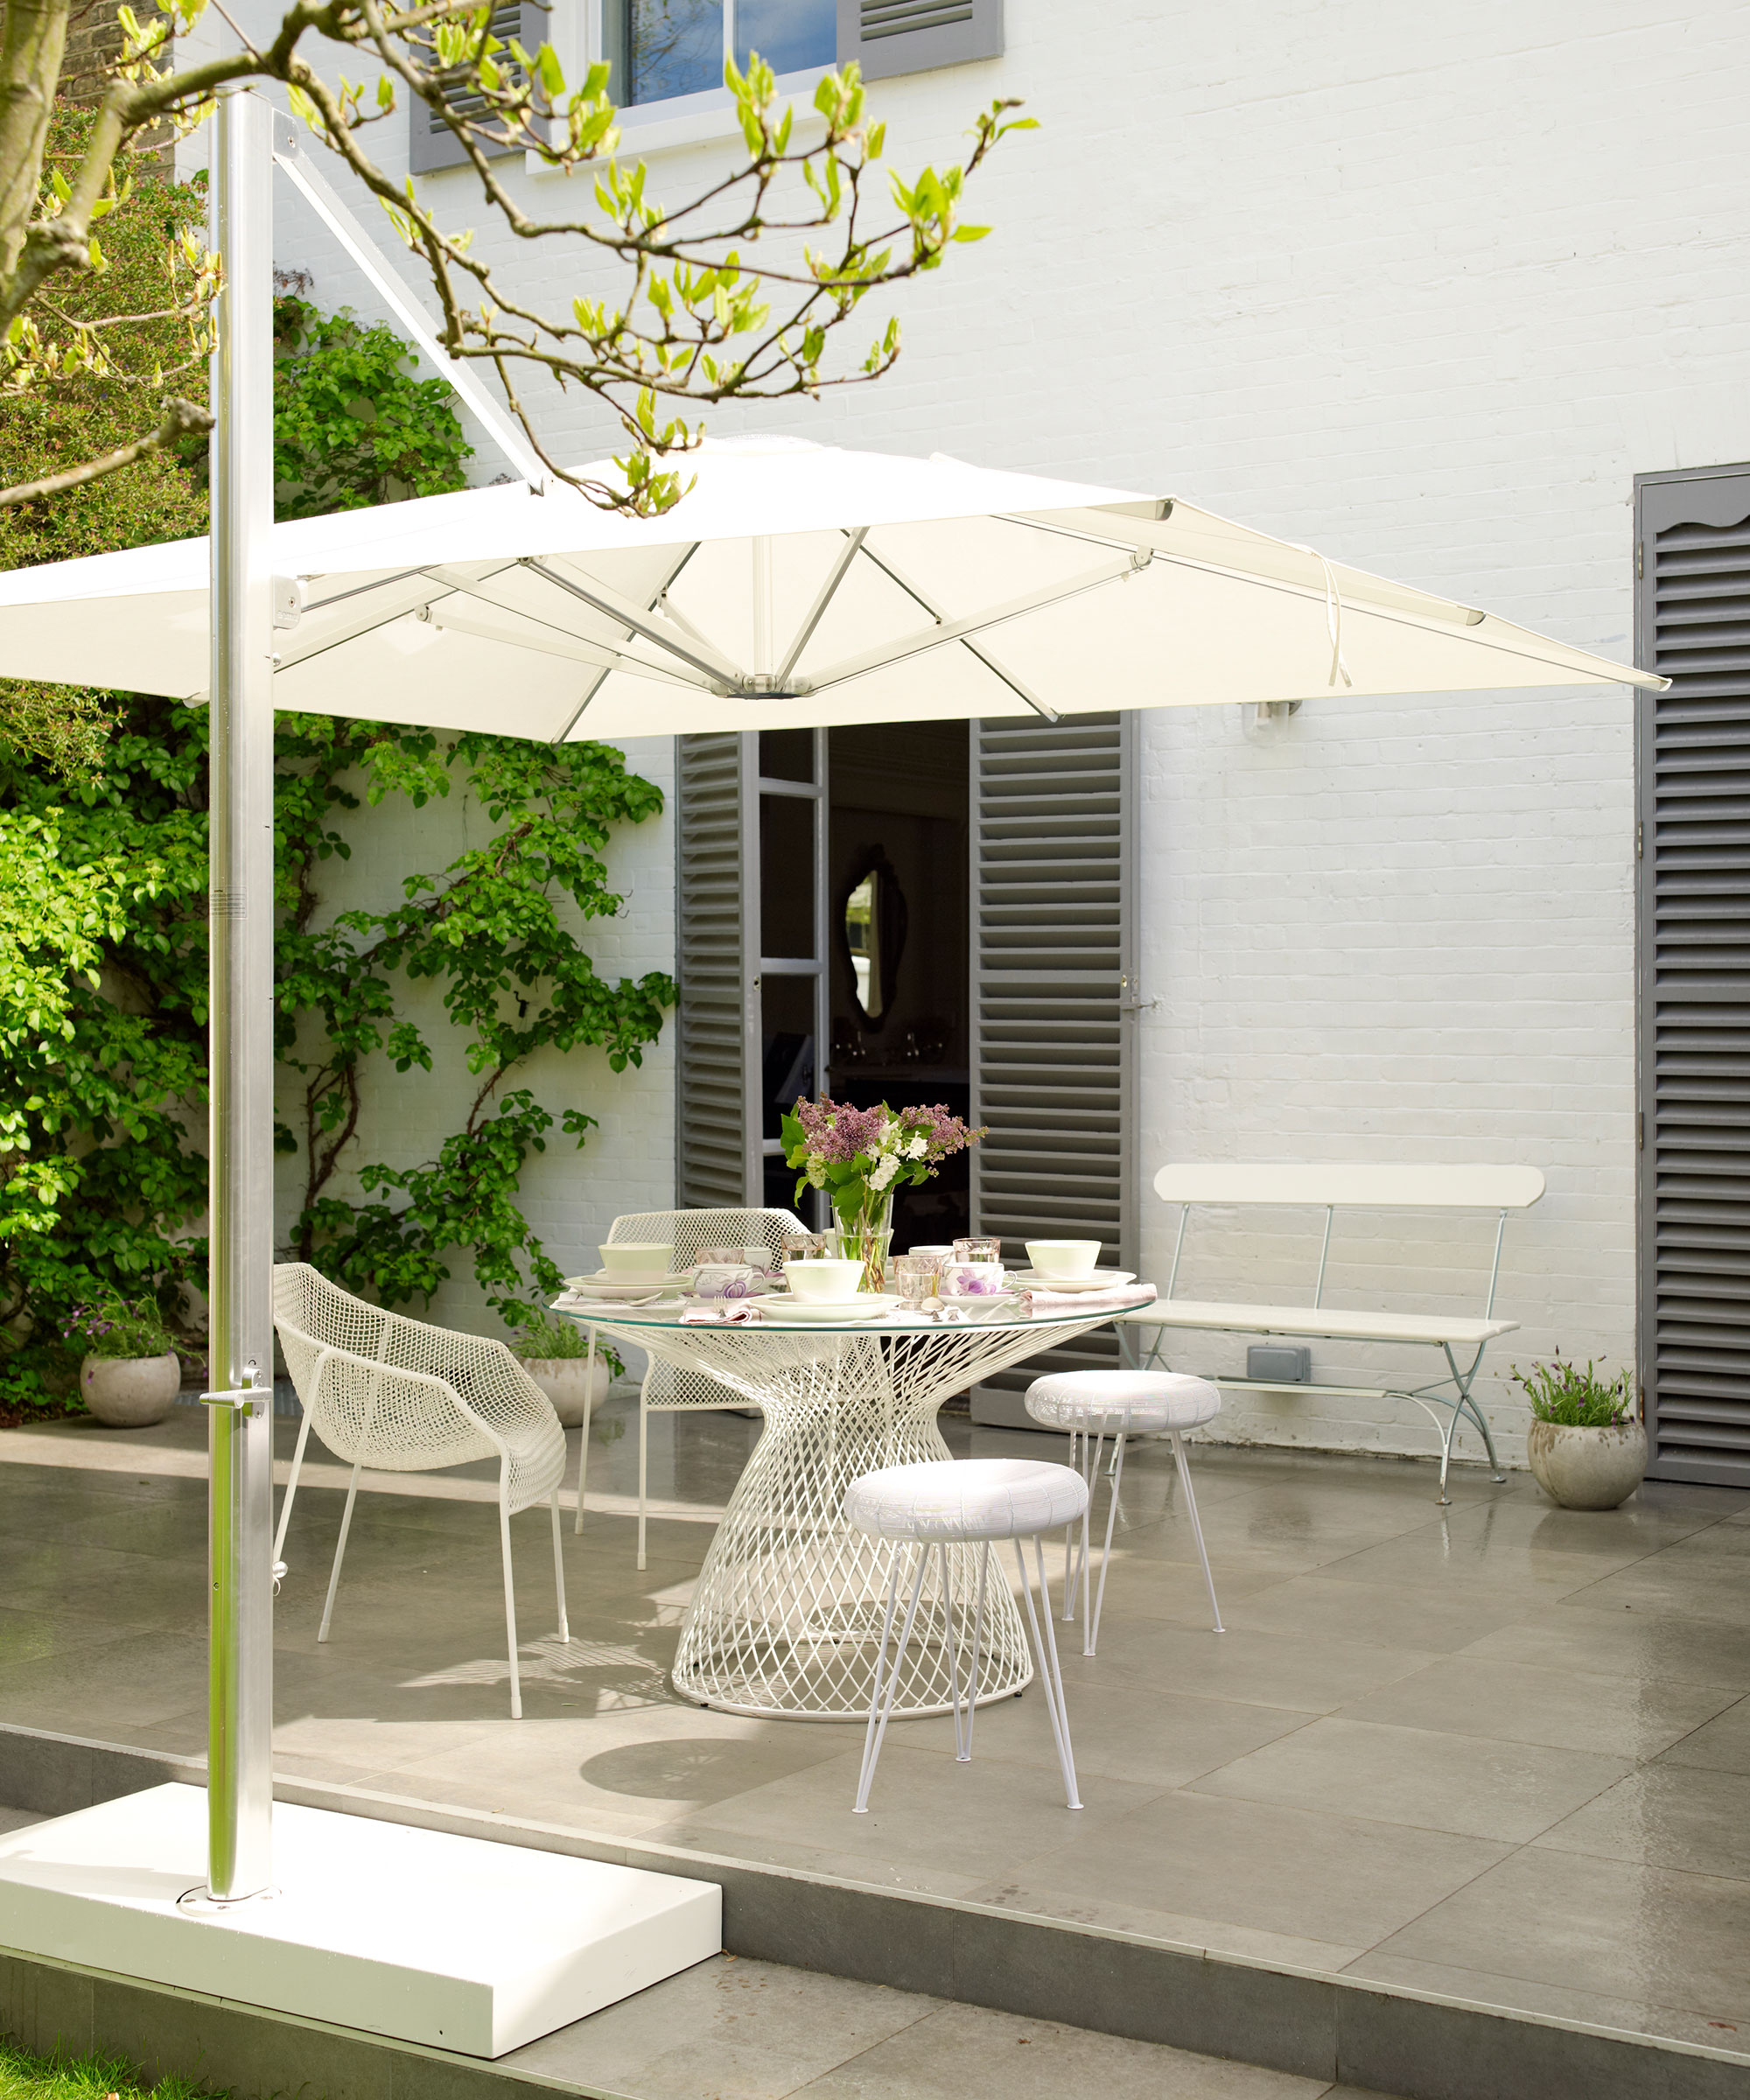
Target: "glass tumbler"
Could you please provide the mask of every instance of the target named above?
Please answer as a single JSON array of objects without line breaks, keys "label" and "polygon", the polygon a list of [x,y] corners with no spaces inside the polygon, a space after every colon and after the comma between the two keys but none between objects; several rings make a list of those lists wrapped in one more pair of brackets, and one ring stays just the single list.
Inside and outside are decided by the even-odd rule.
[{"label": "glass tumbler", "polygon": [[992,1236],[972,1236],[956,1239],[953,1242],[953,1259],[959,1264],[972,1264],[1001,1263],[1001,1242],[999,1238]]},{"label": "glass tumbler", "polygon": [[917,1306],[936,1295],[939,1279],[939,1257],[920,1256],[914,1253],[897,1256],[889,1264],[889,1279],[892,1291],[909,1306]]}]

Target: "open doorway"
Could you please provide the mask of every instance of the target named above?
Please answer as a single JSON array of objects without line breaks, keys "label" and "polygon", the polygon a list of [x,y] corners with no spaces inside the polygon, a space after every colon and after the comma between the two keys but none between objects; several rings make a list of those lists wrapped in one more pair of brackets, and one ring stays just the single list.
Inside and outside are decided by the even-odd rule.
[{"label": "open doorway", "polygon": [[[830,1088],[835,1097],[862,1108],[884,1100],[893,1108],[939,1103],[962,1118],[970,1113],[969,879],[969,729],[965,722],[922,722],[832,729],[829,735],[827,883]],[[928,1182],[900,1191],[894,1208],[892,1249],[947,1242],[970,1230],[970,1174],[963,1152]]]}]

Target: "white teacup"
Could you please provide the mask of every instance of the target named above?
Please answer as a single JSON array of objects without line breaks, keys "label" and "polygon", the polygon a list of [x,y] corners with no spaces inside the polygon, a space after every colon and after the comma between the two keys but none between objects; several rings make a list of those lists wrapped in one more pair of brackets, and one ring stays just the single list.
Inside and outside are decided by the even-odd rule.
[{"label": "white teacup", "polygon": [[668,1276],[673,1266],[674,1243],[626,1242],[599,1244],[598,1250],[608,1276]]},{"label": "white teacup", "polygon": [[1035,1272],[1043,1277],[1074,1280],[1091,1278],[1098,1260],[1101,1242],[1089,1240],[1028,1240],[1025,1244],[1028,1258]]},{"label": "white teacup", "polygon": [[831,1303],[850,1300],[857,1293],[863,1272],[863,1262],[853,1258],[815,1257],[787,1264],[784,1272],[794,1297],[811,1303]]}]

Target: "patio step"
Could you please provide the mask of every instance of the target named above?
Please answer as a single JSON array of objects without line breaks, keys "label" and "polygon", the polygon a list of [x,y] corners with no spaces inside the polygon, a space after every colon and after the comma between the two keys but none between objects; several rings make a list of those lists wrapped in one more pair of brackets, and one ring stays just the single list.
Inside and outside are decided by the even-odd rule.
[{"label": "patio step", "polygon": [[[1004,2064],[1062,2062],[1043,2083],[1004,2076],[990,2091],[1083,2092],[1102,2082],[1120,2100],[1166,2095],[1252,2100],[1248,2066],[1257,2067],[1259,2100],[1309,2100],[1337,2091],[1432,2100],[1750,2100],[1750,2055],[1185,1948],[1124,1933],[633,1841],[595,1840],[574,1830],[283,1777],[275,1795],[290,1802],[716,1880],[724,1888],[726,1956],[491,2065],[0,1954],[0,2024],[36,2043],[85,2036],[251,2096],[303,2087],[316,2100],[479,2100],[528,2084],[620,2100],[671,2100],[718,2090],[864,2100],[919,2100],[950,2090],[976,2100],[988,2056]],[[171,1779],[202,1783],[200,1762],[0,1725],[0,1799],[50,1816]],[[872,2039],[786,2084],[780,2075],[792,2021]],[[718,2071],[704,2081],[654,2054],[634,2062],[645,2020],[672,2049],[710,2048]],[[756,2053],[745,2080],[728,2068],[743,2041]],[[758,2008],[775,2008],[760,2040]]]}]

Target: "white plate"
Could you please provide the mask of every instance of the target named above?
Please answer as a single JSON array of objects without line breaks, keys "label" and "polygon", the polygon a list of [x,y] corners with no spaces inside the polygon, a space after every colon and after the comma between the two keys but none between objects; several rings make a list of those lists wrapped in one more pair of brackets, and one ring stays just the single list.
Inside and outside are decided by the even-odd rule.
[{"label": "white plate", "polygon": [[898,1295],[860,1293],[851,1298],[839,1301],[811,1302],[793,1298],[763,1301],[762,1311],[774,1320],[823,1323],[856,1321],[879,1317],[904,1302]]},{"label": "white plate", "polygon": [[1019,1287],[1062,1293],[1089,1292],[1119,1288],[1136,1280],[1135,1272],[1096,1269],[1090,1276],[1077,1278],[1054,1278],[1031,1270],[1016,1272],[1011,1280]]},{"label": "white plate", "polygon": [[567,1279],[565,1289],[576,1294],[599,1298],[647,1296],[658,1292],[679,1290],[690,1284],[690,1277],[682,1273],[646,1277],[620,1276],[610,1280],[601,1275]]}]

